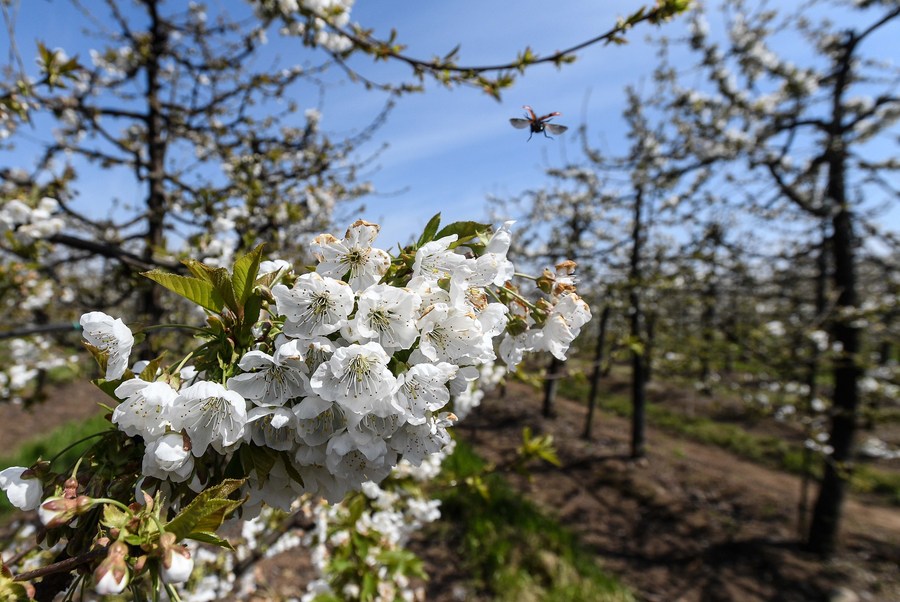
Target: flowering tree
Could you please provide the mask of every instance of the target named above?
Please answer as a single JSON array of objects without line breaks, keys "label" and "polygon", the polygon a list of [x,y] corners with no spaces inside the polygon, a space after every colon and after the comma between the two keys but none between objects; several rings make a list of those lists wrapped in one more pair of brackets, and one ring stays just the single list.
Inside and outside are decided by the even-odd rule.
[{"label": "flowering tree", "polygon": [[[104,376],[94,381],[113,398],[110,420],[113,425],[73,466],[56,466],[52,460],[4,470],[0,484],[16,507],[38,510],[52,554],[44,567],[15,575],[5,566],[0,591],[17,599],[45,598],[62,589],[75,593],[91,569],[97,593],[165,591],[178,600],[175,584],[187,581],[193,566],[186,540],[230,546],[217,532],[226,517],[236,511],[244,520],[257,516],[264,506],[288,510],[300,495],[337,502],[367,482],[380,483],[402,459],[416,467],[449,444],[448,429],[456,419],[450,396],[464,392],[482,364],[497,358],[493,340],[500,339],[499,354],[512,365],[527,351],[563,353],[591,315],[569,278],[557,280],[548,272],[539,281],[540,298],[531,300],[512,283],[514,267],[505,256],[510,244],[510,223],[495,231],[470,221],[441,228],[436,215],[417,242],[393,256],[373,246],[379,227],[361,220],[353,224],[342,240],[324,233],[311,243],[318,262],[314,271],[297,270],[284,260],[264,261],[261,246],[238,258],[231,270],[187,260],[190,277],[155,269],[144,275],[200,307],[207,317],[205,326],[170,326],[193,334],[200,344],[182,357],[129,363],[136,335],[120,320],[98,311],[81,316],[86,346],[98,360]],[[80,567],[69,579],[29,581],[55,573],[67,573]],[[147,326],[138,336],[153,337],[160,326]]]},{"label": "flowering tree", "polygon": [[[827,555],[835,549],[838,522],[848,477],[852,470],[852,452],[860,405],[860,380],[863,376],[860,286],[858,278],[861,231],[894,247],[895,241],[865,216],[871,204],[863,204],[863,198],[897,198],[887,175],[897,168],[895,159],[875,140],[886,140],[900,109],[895,89],[896,67],[863,55],[869,41],[897,23],[900,11],[895,5],[874,2],[846,3],[840,27],[811,19],[808,12],[782,14],[753,8],[740,1],[727,7],[729,34],[725,50],[710,38],[705,19],[699,16],[694,22],[690,44],[700,57],[700,71],[706,75],[708,86],[684,87],[677,68],[660,69],[661,79],[670,83],[668,119],[704,136],[691,136],[693,154],[700,161],[723,166],[732,161],[753,172],[744,201],[770,216],[776,206],[790,206],[827,229],[832,263],[831,287],[836,297],[828,322],[831,340],[841,351],[832,361],[833,387],[829,445],[825,472],[809,531],[809,547]],[[776,53],[779,33],[808,41],[814,52],[796,61]]]},{"label": "flowering tree", "polygon": [[[11,80],[0,84],[0,137],[12,149],[21,123],[54,121],[57,129],[44,142],[35,164],[0,170],[0,228],[3,232],[4,277],[9,323],[30,327],[8,329],[7,336],[71,329],[71,323],[87,308],[132,312],[146,323],[160,322],[168,310],[138,272],[159,267],[185,274],[178,258],[198,256],[209,264],[228,265],[234,256],[263,241],[293,257],[303,250],[309,234],[327,225],[337,201],[352,199],[368,191],[367,183],[358,181],[355,150],[384,118],[392,96],[421,89],[426,76],[448,86],[472,84],[496,96],[527,68],[547,61],[559,65],[573,61],[578,51],[598,43],[624,43],[627,31],[641,23],[661,24],[687,8],[684,0],[668,0],[637,10],[594,38],[544,57],[527,48],[514,60],[500,65],[468,66],[458,64],[455,50],[440,59],[422,60],[406,55],[394,38],[383,40],[350,19],[353,1],[259,1],[217,10],[193,2],[185,9],[154,0],[132,4],[107,0],[102,7],[71,1],[104,45],[91,51],[90,60],[38,45],[39,74],[29,74],[21,57],[9,71]],[[371,127],[344,140],[334,140],[319,128],[320,106],[287,98],[308,98],[321,92],[320,76],[333,67],[347,72],[351,81],[387,92],[385,111],[373,117]],[[91,197],[89,206],[110,205],[110,214],[99,216],[79,202],[79,174],[90,162],[121,178],[133,178],[137,198],[125,198],[118,189],[103,199]],[[9,347],[10,368],[0,379],[13,392],[35,375],[38,356],[47,367],[50,339],[34,338],[31,343]],[[377,83],[348,64],[349,57],[360,54],[410,65],[413,76],[403,83]],[[301,66],[295,61],[259,66],[268,35],[296,36],[316,63]],[[13,32],[12,11],[4,11],[8,29]]]}]

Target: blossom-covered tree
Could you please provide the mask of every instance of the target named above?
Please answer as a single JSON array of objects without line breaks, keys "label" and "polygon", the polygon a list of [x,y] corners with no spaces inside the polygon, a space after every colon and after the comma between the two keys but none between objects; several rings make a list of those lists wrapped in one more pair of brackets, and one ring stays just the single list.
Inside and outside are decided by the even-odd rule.
[{"label": "blossom-covered tree", "polygon": [[[896,161],[889,149],[890,127],[900,114],[900,99],[896,94],[896,67],[865,54],[869,40],[897,26],[900,10],[892,3],[865,2],[843,4],[840,24],[815,17],[809,6],[798,12],[778,12],[735,1],[726,7],[728,38],[723,47],[712,39],[704,16],[695,17],[689,42],[700,58],[699,71],[706,76],[705,85],[697,85],[693,69],[689,80],[683,79],[680,64],[659,70],[661,80],[669,83],[669,120],[682,127],[696,159],[726,170],[730,164],[751,172],[741,202],[771,216],[777,207],[788,207],[827,227],[832,260],[831,290],[837,295],[829,321],[831,339],[841,350],[832,362],[833,382],[830,436],[825,472],[809,531],[810,548],[827,555],[835,549],[840,513],[852,464],[852,454],[860,407],[860,380],[863,376],[862,333],[859,323],[861,296],[858,274],[862,234],[894,244],[867,215],[877,205],[876,198],[896,198],[889,174],[896,170]],[[800,57],[778,52],[780,37],[806,41],[811,51]]]}]

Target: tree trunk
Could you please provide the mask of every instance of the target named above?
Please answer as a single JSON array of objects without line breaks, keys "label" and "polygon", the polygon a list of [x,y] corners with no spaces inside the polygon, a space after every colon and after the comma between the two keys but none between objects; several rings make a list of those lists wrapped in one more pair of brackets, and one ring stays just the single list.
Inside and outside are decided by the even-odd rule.
[{"label": "tree trunk", "polygon": [[644,379],[645,383],[649,383],[652,378],[654,351],[657,319],[659,314],[656,310],[645,314],[645,324],[646,340],[644,358]]},{"label": "tree trunk", "polygon": [[846,166],[847,150],[844,143],[846,133],[843,121],[844,110],[842,96],[851,78],[852,52],[856,42],[855,34],[850,32],[845,43],[845,51],[839,64],[835,80],[827,151],[828,179],[826,197],[831,203],[833,274],[834,289],[838,294],[833,325],[834,340],[841,346],[841,353],[834,359],[833,372],[834,383],[832,417],[829,444],[833,450],[826,463],[822,482],[811,522],[808,544],[811,550],[823,556],[830,556],[835,551],[842,508],[848,481],[852,472],[851,454],[856,427],[859,402],[858,382],[861,375],[859,363],[860,333],[853,317],[859,306],[856,273],[856,244],[853,219],[846,196]]},{"label": "tree trunk", "polygon": [[555,417],[555,401],[559,380],[561,376],[564,362],[553,356],[546,372],[544,387],[544,397],[542,411],[542,415],[547,418],[551,418]]},{"label": "tree trunk", "polygon": [[[827,226],[823,225],[821,244],[816,260],[816,275],[814,284],[815,296],[815,314],[814,321],[819,324],[824,318],[827,306],[828,254],[829,250]],[[802,473],[800,497],[798,504],[798,528],[801,538],[805,535],[809,527],[808,520],[808,509],[809,491],[812,471],[813,453],[809,447],[804,446],[802,460]],[[821,360],[821,352],[817,342],[808,343],[809,355],[806,365],[807,405],[806,410],[807,414],[812,412],[813,401],[819,396],[818,380]],[[807,432],[805,436],[810,437],[813,433]]]},{"label": "tree trunk", "polygon": [[629,298],[630,304],[630,336],[632,348],[631,356],[632,362],[632,424],[631,457],[637,459],[645,456],[645,421],[646,399],[646,381],[644,371],[644,354],[646,350],[644,346],[643,324],[640,289],[643,279],[641,259],[643,236],[642,227],[643,191],[639,187],[635,196],[632,231],[632,243],[629,280],[630,284]]},{"label": "tree trunk", "polygon": [[599,385],[602,373],[602,365],[608,321],[610,313],[610,307],[607,303],[604,307],[601,313],[599,325],[599,333],[594,358],[594,364],[591,376],[590,385],[590,390],[588,400],[588,410],[583,433],[584,440],[591,440],[592,436],[592,427],[599,390]]},{"label": "tree trunk", "polygon": [[[164,184],[166,147],[161,99],[160,70],[160,63],[166,51],[166,34],[157,11],[157,0],[151,0],[146,3],[150,19],[150,48],[146,66],[147,104],[147,131],[148,153],[147,177],[149,189],[146,203],[148,211],[147,230],[144,237],[143,259],[148,263],[152,263],[155,252],[164,246],[164,223],[166,211],[166,197]],[[156,324],[160,322],[164,312],[159,296],[160,288],[147,279],[141,279],[142,290],[139,296],[139,315],[149,324]]]},{"label": "tree trunk", "polygon": [[825,556],[830,556],[835,551],[840,517],[848,480],[852,471],[851,455],[856,428],[859,400],[858,381],[862,372],[858,363],[859,343],[859,330],[847,316],[852,314],[858,306],[858,294],[856,289],[855,254],[852,214],[843,206],[833,218],[834,287],[839,293],[836,310],[837,318],[834,322],[834,339],[842,348],[840,355],[835,359],[833,372],[834,386],[831,428],[829,442],[833,450],[826,463],[821,487],[815,506],[809,534],[809,546],[811,550]]}]

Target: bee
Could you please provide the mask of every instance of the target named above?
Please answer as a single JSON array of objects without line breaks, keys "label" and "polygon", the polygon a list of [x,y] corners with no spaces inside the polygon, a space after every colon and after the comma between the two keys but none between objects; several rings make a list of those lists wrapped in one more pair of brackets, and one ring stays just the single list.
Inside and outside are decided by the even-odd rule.
[{"label": "bee", "polygon": [[512,126],[518,129],[530,128],[529,142],[534,133],[542,132],[546,138],[553,138],[546,133],[549,132],[558,135],[566,131],[569,127],[558,124],[547,122],[554,117],[561,115],[561,112],[553,112],[537,118],[534,110],[528,105],[522,107],[526,110],[526,118],[511,118],[510,122]]}]

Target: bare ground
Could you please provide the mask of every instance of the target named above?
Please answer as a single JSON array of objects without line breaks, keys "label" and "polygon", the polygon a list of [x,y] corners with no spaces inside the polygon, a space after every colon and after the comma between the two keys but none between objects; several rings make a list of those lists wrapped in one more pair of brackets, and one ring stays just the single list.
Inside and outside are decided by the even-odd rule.
[{"label": "bare ground", "polygon": [[[581,404],[559,399],[556,419],[541,419],[539,395],[524,385],[512,383],[504,399],[491,397],[458,428],[461,437],[473,443],[480,454],[499,464],[513,456],[524,426],[529,425],[538,433],[553,433],[563,467],[536,467],[531,480],[511,475],[512,486],[577,533],[601,564],[635,590],[639,599],[649,602],[730,601],[828,601],[841,591],[851,600],[900,602],[900,510],[851,495],[845,507],[840,549],[833,559],[824,562],[802,550],[797,533],[799,478],[744,461],[720,449],[675,438],[651,428],[647,430],[648,451],[646,460],[635,462],[628,459],[628,422],[602,414],[595,421],[593,442],[580,440],[585,411]],[[104,396],[88,383],[74,383],[61,389],[48,403],[29,410],[0,403],[0,453],[16,448],[23,440],[42,434],[64,421],[93,416]],[[484,600],[465,586],[464,561],[455,550],[430,545],[424,536],[412,545],[425,559],[431,578],[427,587],[429,600]],[[268,588],[254,600],[277,600],[300,595],[310,574],[308,560],[295,551],[266,561],[255,569]]]},{"label": "bare ground", "polygon": [[592,443],[580,439],[586,413],[583,405],[560,399],[555,419],[540,418],[540,398],[532,389],[513,383],[505,399],[490,399],[460,427],[464,437],[474,442],[479,453],[498,463],[514,454],[524,426],[529,425],[537,432],[553,434],[563,466],[539,469],[531,480],[510,477],[521,492],[575,531],[607,568],[635,590],[643,601],[690,601],[827,600],[840,588],[847,588],[863,599],[900,602],[900,510],[850,497],[846,504],[840,551],[827,563],[802,551],[796,529],[801,479],[742,460],[721,449],[674,438],[652,428],[647,430],[648,450],[646,460],[635,462],[628,459],[630,426],[624,419],[603,415],[596,419]]}]

